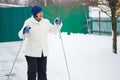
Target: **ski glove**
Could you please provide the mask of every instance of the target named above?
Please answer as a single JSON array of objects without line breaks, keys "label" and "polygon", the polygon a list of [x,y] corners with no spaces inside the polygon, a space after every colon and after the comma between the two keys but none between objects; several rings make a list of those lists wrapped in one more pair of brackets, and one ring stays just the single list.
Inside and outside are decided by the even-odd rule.
[{"label": "ski glove", "polygon": [[55,23],[58,25],[62,24],[61,23],[61,19],[57,17],[55,20]]},{"label": "ski glove", "polygon": [[31,28],[27,26],[23,29],[23,34],[28,33],[29,33]]}]

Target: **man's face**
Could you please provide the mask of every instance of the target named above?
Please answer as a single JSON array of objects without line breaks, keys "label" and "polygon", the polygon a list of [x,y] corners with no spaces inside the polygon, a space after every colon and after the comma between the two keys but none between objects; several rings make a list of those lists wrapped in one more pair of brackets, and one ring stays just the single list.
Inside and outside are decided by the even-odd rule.
[{"label": "man's face", "polygon": [[38,13],[37,16],[38,19],[42,19],[43,15],[43,12],[42,11]]}]

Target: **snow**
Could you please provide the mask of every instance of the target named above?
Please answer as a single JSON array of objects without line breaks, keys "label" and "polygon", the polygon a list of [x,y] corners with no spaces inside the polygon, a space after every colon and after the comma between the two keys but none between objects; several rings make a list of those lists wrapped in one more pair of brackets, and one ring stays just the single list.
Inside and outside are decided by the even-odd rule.
[{"label": "snow", "polygon": [[[100,35],[86,34],[74,34],[68,35],[65,33],[61,33],[62,37],[68,66],[70,72],[71,80],[120,80],[120,75],[119,77],[120,71],[120,45],[118,45],[118,54],[114,54],[112,51],[112,36]],[[49,45],[49,52],[47,68],[48,80],[69,80],[66,66],[65,61],[63,50],[61,43],[61,38],[60,40],[58,33],[57,35],[53,34],[50,34],[48,39]],[[0,80],[7,80],[7,76],[10,70],[16,55],[20,47],[22,42],[21,41],[17,41],[15,42],[8,42],[0,43]],[[24,46],[22,46],[22,48],[20,52],[15,65],[11,77],[10,75],[10,80],[27,80],[27,68],[26,61],[24,55]],[[120,36],[118,36],[117,39],[118,39],[118,43],[116,44],[120,44]]]},{"label": "snow", "polygon": [[[108,15],[101,11],[101,9],[97,7],[89,7],[89,12],[90,10],[89,15],[89,16],[93,18],[96,17],[96,18],[103,17],[110,17]],[[100,14],[99,16],[99,12],[100,10]]]}]

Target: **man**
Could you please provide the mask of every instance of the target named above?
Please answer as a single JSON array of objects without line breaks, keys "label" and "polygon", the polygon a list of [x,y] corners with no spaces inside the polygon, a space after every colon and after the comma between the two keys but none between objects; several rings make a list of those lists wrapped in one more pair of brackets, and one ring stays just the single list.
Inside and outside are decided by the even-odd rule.
[{"label": "man", "polygon": [[27,62],[28,70],[27,75],[28,73],[28,80],[36,80],[36,78],[38,78],[37,80],[47,80],[47,76],[46,72],[47,64],[48,48],[48,36],[49,32],[56,32],[60,30],[62,26],[61,20],[58,18],[55,19],[54,24],[53,26],[48,19],[44,19],[43,16],[42,8],[39,6],[35,5],[31,8],[31,12],[33,16],[27,19],[24,24],[22,28],[19,32],[19,36],[21,39],[25,39],[23,38],[27,37],[25,57]]}]

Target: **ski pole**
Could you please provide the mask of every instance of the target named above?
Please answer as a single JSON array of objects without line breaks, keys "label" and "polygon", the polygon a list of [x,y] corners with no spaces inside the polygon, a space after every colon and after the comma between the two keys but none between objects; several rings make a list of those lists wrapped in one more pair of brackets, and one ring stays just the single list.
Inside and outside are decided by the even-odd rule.
[{"label": "ski pole", "polygon": [[59,34],[62,46],[64,55],[65,62],[67,70],[69,80],[73,80],[71,78],[69,69],[67,59],[64,46],[62,38],[60,31]]},{"label": "ski pole", "polygon": [[[70,72],[69,69],[67,61],[67,59],[64,47],[62,37],[60,32],[59,31],[59,35],[61,42],[63,50],[65,61],[66,66],[68,75],[69,80],[71,80]],[[51,1],[55,4],[54,5],[56,8],[57,13],[60,19],[60,14],[59,16],[60,11],[59,7],[56,5],[55,0],[53,0]],[[60,5],[59,4],[59,6],[60,6]]]},{"label": "ski pole", "polygon": [[17,53],[12,66],[8,75],[7,80],[9,80],[14,67],[17,60],[17,58],[21,50],[24,40],[23,40]]}]

